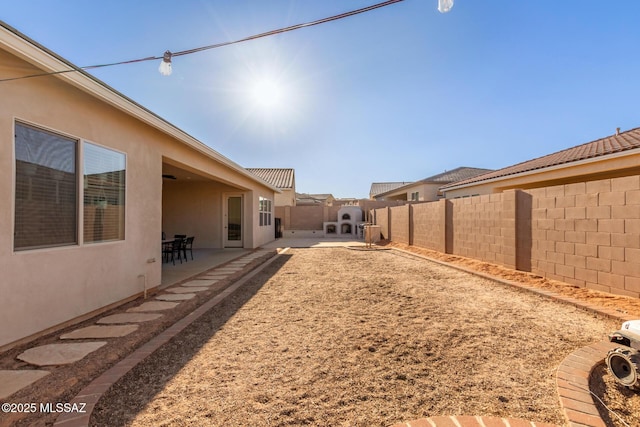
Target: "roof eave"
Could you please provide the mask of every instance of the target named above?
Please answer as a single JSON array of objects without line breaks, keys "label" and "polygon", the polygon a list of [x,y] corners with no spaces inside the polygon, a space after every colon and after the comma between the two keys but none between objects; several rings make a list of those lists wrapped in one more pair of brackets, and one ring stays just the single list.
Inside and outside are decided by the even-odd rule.
[{"label": "roof eave", "polygon": [[137,119],[153,127],[204,155],[224,165],[246,177],[280,193],[278,189],[247,171],[242,167],[154,113],[58,55],[21,33],[4,22],[0,20],[0,47],[30,63],[45,72],[57,72],[72,69],[76,72],[68,72],[54,75],[53,77],[60,79]]},{"label": "roof eave", "polygon": [[575,161],[527,171],[505,175],[493,178],[471,182],[466,184],[446,186],[440,187],[439,190],[444,192],[472,187],[489,183],[493,183],[510,179],[524,177],[539,174],[550,171],[555,171],[577,166],[585,165],[602,161],[630,156],[640,154],[640,148],[634,148],[636,149],[627,150],[601,156],[592,157],[585,159]]}]

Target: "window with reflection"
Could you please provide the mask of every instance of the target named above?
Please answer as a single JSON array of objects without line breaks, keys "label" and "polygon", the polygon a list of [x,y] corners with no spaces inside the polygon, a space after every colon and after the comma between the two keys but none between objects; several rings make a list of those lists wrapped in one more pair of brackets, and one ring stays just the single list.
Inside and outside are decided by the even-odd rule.
[{"label": "window with reflection", "polygon": [[77,186],[76,163],[78,141],[61,135],[17,122],[15,126],[15,183],[14,250],[20,250],[77,244]]},{"label": "window with reflection", "polygon": [[84,242],[91,243],[124,239],[125,229],[125,201],[126,155],[91,143],[84,143],[83,150],[84,196]]}]

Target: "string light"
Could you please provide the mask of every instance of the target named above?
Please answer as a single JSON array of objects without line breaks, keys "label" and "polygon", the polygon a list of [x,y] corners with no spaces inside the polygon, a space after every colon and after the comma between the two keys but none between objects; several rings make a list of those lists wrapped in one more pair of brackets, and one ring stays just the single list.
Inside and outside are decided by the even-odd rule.
[{"label": "string light", "polygon": [[159,71],[162,75],[167,76],[171,75],[172,71],[172,65],[171,63],[172,53],[168,50],[164,53],[162,61],[159,67]]},{"label": "string light", "polygon": [[444,13],[446,13],[450,11],[453,6],[454,0],[438,0],[438,8],[439,12]]},{"label": "string light", "polygon": [[[389,0],[373,5],[314,21],[295,25],[270,31],[247,37],[238,40],[220,43],[182,51],[172,53],[168,49],[161,57],[155,56],[119,62],[81,67],[75,67],[71,69],[30,75],[11,78],[0,79],[0,83],[10,81],[45,76],[55,75],[120,65],[156,60],[162,60],[158,68],[160,73],[166,76],[171,75],[172,71],[172,58],[178,56],[186,55],[248,41],[318,25],[345,18],[387,6],[403,1],[405,0]],[[453,6],[453,0],[438,0],[438,9],[442,14],[450,11]]]}]

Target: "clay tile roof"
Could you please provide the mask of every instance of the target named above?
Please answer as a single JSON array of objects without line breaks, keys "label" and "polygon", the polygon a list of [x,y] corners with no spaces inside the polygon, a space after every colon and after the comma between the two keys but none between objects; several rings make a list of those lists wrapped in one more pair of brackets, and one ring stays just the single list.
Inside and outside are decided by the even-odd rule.
[{"label": "clay tile roof", "polygon": [[459,167],[448,171],[426,178],[421,181],[426,182],[437,182],[448,183],[455,182],[472,178],[479,175],[494,171],[490,169],[479,168],[463,167]]},{"label": "clay tile roof", "polygon": [[372,183],[369,194],[372,196],[388,192],[405,185],[410,184],[410,182],[382,182],[378,183]]},{"label": "clay tile roof", "polygon": [[257,176],[266,182],[277,188],[282,189],[293,188],[295,183],[294,174],[294,169],[288,168],[247,168],[245,169]]},{"label": "clay tile roof", "polygon": [[450,187],[474,183],[521,173],[579,161],[613,154],[634,149],[640,149],[640,128],[636,128],[628,131],[606,137],[557,152],[527,161],[501,169],[447,185],[441,187],[444,189]]}]

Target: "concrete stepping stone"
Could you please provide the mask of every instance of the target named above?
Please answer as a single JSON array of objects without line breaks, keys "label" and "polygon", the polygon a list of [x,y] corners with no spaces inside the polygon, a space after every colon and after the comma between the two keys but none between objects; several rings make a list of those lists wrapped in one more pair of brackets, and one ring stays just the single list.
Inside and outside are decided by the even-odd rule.
[{"label": "concrete stepping stone", "polygon": [[59,339],[84,339],[107,338],[123,337],[137,330],[139,325],[136,324],[132,325],[108,325],[102,326],[98,325],[94,325],[79,329],[66,334],[61,335]]},{"label": "concrete stepping stone", "polygon": [[236,268],[224,268],[222,269],[217,269],[216,272],[219,273],[231,274],[236,273],[242,269]]},{"label": "concrete stepping stone", "polygon": [[230,275],[226,274],[207,274],[200,276],[201,279],[212,280],[221,280],[225,279]]},{"label": "concrete stepping stone", "polygon": [[204,279],[198,279],[183,283],[179,286],[184,287],[207,287],[212,285],[218,280]]},{"label": "concrete stepping stone", "polygon": [[49,372],[44,370],[0,370],[0,399],[4,399],[21,389],[27,386],[49,374]]},{"label": "concrete stepping stone", "polygon": [[166,301],[177,301],[188,300],[194,298],[196,295],[192,293],[186,293],[184,294],[166,294],[160,295],[156,297],[157,300]]},{"label": "concrete stepping stone", "polygon": [[125,311],[130,313],[139,312],[157,311],[168,310],[176,307],[180,303],[178,302],[154,301],[149,301],[144,303],[139,306],[131,308]]},{"label": "concrete stepping stone", "polygon": [[209,288],[205,287],[177,287],[173,288],[169,288],[165,290],[168,292],[175,293],[186,293],[199,292],[209,290]]},{"label": "concrete stepping stone", "polygon": [[116,324],[133,323],[137,323],[149,321],[157,319],[163,316],[162,314],[154,313],[121,313],[112,315],[100,319],[95,323],[102,324]]},{"label": "concrete stepping stone", "polygon": [[107,344],[105,341],[97,341],[95,342],[55,344],[49,344],[29,349],[17,356],[18,359],[34,365],[40,366],[59,365],[69,364],[80,360],[92,352]]}]

